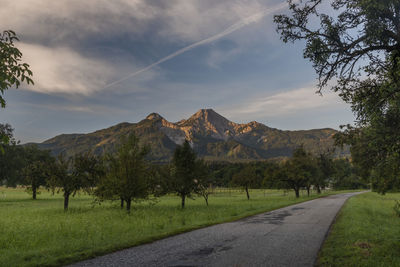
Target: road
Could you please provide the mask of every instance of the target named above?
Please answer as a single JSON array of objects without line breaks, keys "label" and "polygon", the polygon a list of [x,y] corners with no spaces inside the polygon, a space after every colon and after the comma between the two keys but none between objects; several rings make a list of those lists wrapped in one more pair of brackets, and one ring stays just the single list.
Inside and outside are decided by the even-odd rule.
[{"label": "road", "polygon": [[313,266],[316,260],[318,252],[336,215],[346,200],[357,193],[348,193],[321,198],[294,205],[233,222],[221,224],[170,237],[151,243],[127,249],[72,265],[76,267],[89,266]]}]

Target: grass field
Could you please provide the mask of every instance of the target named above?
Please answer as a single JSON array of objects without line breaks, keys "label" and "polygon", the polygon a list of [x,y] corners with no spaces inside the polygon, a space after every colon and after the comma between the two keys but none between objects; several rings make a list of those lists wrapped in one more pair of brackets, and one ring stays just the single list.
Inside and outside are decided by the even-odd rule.
[{"label": "grass field", "polygon": [[[315,193],[310,198],[304,194],[297,200],[291,191],[287,196],[282,191],[272,190],[251,190],[251,201],[246,200],[245,192],[233,192],[220,190],[211,196],[209,200],[210,206],[206,207],[204,199],[188,200],[185,210],[180,210],[180,200],[175,196],[165,196],[159,199],[159,203],[143,202],[135,205],[130,214],[118,207],[118,202],[111,203],[95,204],[90,196],[84,195],[77,196],[70,201],[70,208],[68,212],[63,212],[63,201],[61,195],[53,195],[43,190],[36,201],[31,200],[29,195],[22,189],[0,188],[0,266],[16,266],[61,265],[161,238],[173,234],[225,221],[230,221],[254,214],[278,208],[318,197]],[[334,192],[324,192],[325,196]]]},{"label": "grass field", "polygon": [[400,266],[400,218],[396,216],[393,208],[395,204],[395,200],[400,200],[400,193],[392,194],[387,194],[383,196],[373,193],[366,193],[350,198],[341,211],[320,253],[319,262],[319,266]]}]

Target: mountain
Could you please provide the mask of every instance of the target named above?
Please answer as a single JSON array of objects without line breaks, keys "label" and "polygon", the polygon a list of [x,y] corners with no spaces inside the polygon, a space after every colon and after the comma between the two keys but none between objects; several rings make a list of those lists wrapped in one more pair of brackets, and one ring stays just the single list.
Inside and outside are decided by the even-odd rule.
[{"label": "mountain", "polygon": [[143,144],[150,144],[151,148],[150,159],[155,162],[168,162],[172,156],[176,145],[183,143],[186,138],[200,156],[210,160],[258,160],[291,156],[293,149],[302,144],[307,150],[318,153],[334,146],[332,137],[337,131],[329,128],[300,131],[284,131],[269,127],[255,121],[245,124],[240,124],[232,122],[211,109],[201,109],[189,118],[175,123],[169,122],[157,113],[152,113],[138,123],[121,123],[106,129],[87,134],[62,134],[37,145],[43,149],[49,149],[54,154],[64,153],[68,156],[83,152],[92,151],[97,154],[115,151],[121,137],[134,132]]}]

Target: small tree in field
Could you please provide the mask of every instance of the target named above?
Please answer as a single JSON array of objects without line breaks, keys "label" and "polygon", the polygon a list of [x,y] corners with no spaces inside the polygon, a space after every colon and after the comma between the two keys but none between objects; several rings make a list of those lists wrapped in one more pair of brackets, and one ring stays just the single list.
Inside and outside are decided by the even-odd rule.
[{"label": "small tree in field", "polygon": [[284,184],[285,187],[293,189],[297,198],[299,197],[299,192],[302,187],[309,187],[311,183],[313,175],[316,173],[316,166],[313,158],[311,154],[305,151],[301,145],[299,148],[295,149],[292,158],[283,163],[280,169],[276,174],[276,178],[280,184]]},{"label": "small tree in field", "polygon": [[208,200],[210,193],[210,186],[212,182],[210,177],[210,173],[208,167],[204,162],[203,160],[197,160],[196,163],[196,177],[195,182],[197,185],[196,189],[196,193],[204,198],[205,201],[207,206],[209,205]]},{"label": "small tree in field", "polygon": [[191,197],[192,193],[196,191],[197,187],[197,183],[196,158],[196,154],[186,139],[185,142],[181,145],[176,148],[173,156],[171,170],[171,177],[169,185],[170,190],[176,194],[181,197],[181,207],[184,208],[185,206],[185,201],[187,197]]},{"label": "small tree in field", "polygon": [[24,162],[25,166],[22,170],[23,182],[24,184],[28,185],[28,192],[32,192],[32,198],[36,201],[37,191],[40,186],[45,186],[51,174],[51,167],[54,163],[54,158],[51,156],[49,151],[37,149],[39,148],[35,145],[31,145],[24,148],[23,153]]},{"label": "small tree in field", "polygon": [[243,187],[245,189],[248,201],[250,199],[249,190],[250,187],[254,185],[257,181],[257,175],[255,167],[251,165],[248,165],[245,167],[238,173],[233,176],[232,181],[233,184]]},{"label": "small tree in field", "polygon": [[52,190],[58,192],[62,191],[64,198],[64,210],[67,211],[69,206],[69,200],[71,195],[74,196],[79,190],[84,189],[88,190],[93,187],[93,182],[96,178],[101,170],[101,167],[98,159],[90,154],[79,155],[74,158],[66,159],[61,153],[52,168],[51,174],[48,183]]},{"label": "small tree in field", "polygon": [[57,159],[53,166],[51,175],[48,181],[48,185],[52,190],[54,194],[55,190],[58,193],[63,190],[64,204],[64,211],[68,210],[69,203],[69,199],[71,195],[76,193],[81,187],[81,183],[77,176],[73,175],[70,169],[71,159],[66,159],[64,155],[60,154]]},{"label": "small tree in field", "polygon": [[26,166],[22,171],[22,174],[24,178],[24,183],[28,184],[27,192],[32,194],[32,199],[35,200],[37,199],[37,192],[40,187],[41,186],[46,185],[46,182],[49,176],[49,166],[44,162],[38,161],[34,161]]},{"label": "small tree in field", "polygon": [[122,144],[115,156],[108,155],[106,159],[108,165],[106,175],[101,180],[95,193],[100,200],[109,199],[113,200],[117,198],[121,199],[121,206],[122,208],[125,201],[127,210],[129,212],[131,208],[131,202],[147,198],[152,191],[152,183],[150,169],[145,157],[149,151],[148,146],[140,147],[139,140],[135,135],[132,134],[122,140]]},{"label": "small tree in field", "polygon": [[89,152],[83,154],[77,155],[73,160],[73,172],[75,176],[77,176],[78,180],[81,181],[81,188],[90,194],[93,194],[96,186],[99,182],[100,178],[104,175],[104,167],[101,160],[96,156]]}]

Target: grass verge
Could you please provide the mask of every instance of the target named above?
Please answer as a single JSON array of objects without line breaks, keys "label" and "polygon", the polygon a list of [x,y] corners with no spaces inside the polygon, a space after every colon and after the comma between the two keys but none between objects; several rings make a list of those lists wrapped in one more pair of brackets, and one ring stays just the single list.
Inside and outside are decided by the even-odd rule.
[{"label": "grass verge", "polygon": [[[218,223],[236,220],[248,216],[320,197],[322,195],[312,194],[309,198],[304,194],[297,200],[292,193],[285,194],[281,191],[273,190],[252,190],[250,202],[246,198],[244,192],[227,190],[217,191],[211,195],[209,200],[210,206],[206,206],[203,199],[188,200],[185,210],[180,209],[180,200],[175,196],[167,196],[161,197],[156,205],[150,202],[136,203],[130,215],[118,207],[119,203],[104,203],[100,206],[93,203],[92,198],[86,195],[81,195],[71,199],[69,212],[63,212],[63,201],[61,195],[52,195],[46,191],[42,192],[34,202],[23,189],[0,188],[0,266],[52,266],[66,264],[93,257],[140,244],[156,240],[164,237]],[[325,192],[322,196],[332,194],[338,192]]]},{"label": "grass verge", "polygon": [[352,197],[346,203],[340,212],[334,225],[320,252],[317,266],[400,266],[400,219],[393,210],[396,200],[400,200],[400,193],[391,193],[384,196],[371,192]]}]

